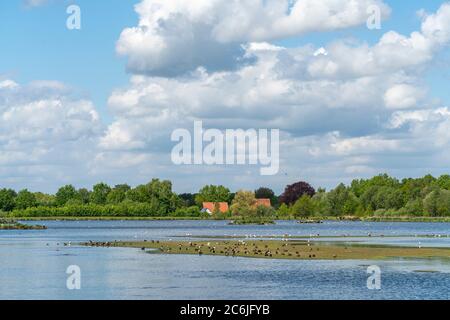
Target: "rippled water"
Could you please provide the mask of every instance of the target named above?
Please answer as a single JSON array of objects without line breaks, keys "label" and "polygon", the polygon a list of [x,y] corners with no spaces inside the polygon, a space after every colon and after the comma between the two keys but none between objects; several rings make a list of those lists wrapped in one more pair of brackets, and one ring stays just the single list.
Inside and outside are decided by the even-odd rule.
[{"label": "rippled water", "polygon": [[[276,260],[204,256],[149,254],[136,249],[120,248],[91,248],[76,246],[78,242],[91,240],[99,241],[185,238],[189,236],[281,236],[285,235],[298,236],[320,235],[334,237],[344,235],[360,236],[351,240],[372,243],[450,247],[450,224],[438,223],[392,223],[330,222],[314,225],[283,221],[271,226],[230,226],[224,221],[90,221],[56,222],[40,222],[48,226],[48,231],[0,231],[0,299],[450,299],[450,261],[443,259],[421,259],[374,261],[322,261]],[[69,291],[66,287],[68,265],[79,265],[82,273],[82,290]],[[374,264],[380,266],[382,273],[382,289],[373,291],[367,289],[367,266]],[[419,237],[421,235],[433,235],[427,238]],[[72,246],[62,246],[70,241]],[[340,238],[328,238],[337,242]]]}]

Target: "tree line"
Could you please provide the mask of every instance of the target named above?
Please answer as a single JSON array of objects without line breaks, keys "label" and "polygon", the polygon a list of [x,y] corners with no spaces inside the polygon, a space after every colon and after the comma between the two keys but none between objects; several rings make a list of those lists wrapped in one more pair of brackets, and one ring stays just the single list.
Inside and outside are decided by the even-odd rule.
[{"label": "tree line", "polygon": [[[284,218],[292,217],[393,216],[420,216],[441,217],[450,216],[450,175],[443,175],[437,178],[430,175],[420,178],[397,179],[386,174],[382,174],[369,179],[355,179],[348,185],[341,184],[329,191],[322,188],[315,190],[309,183],[302,181],[287,186],[281,195],[277,195],[270,188],[262,187],[254,191],[243,190],[233,193],[225,186],[207,185],[195,193],[177,194],[172,190],[172,182],[154,179],[148,183],[134,187],[122,184],[112,187],[104,183],[98,183],[90,190],[84,188],[78,189],[71,185],[62,186],[54,195],[24,190],[17,192],[11,189],[0,189],[0,212],[2,216],[21,217],[85,216],[180,217],[205,217],[209,215],[201,212],[203,202],[226,202],[230,204],[230,212],[224,213],[216,212],[212,214],[217,218],[225,218],[233,216],[268,216]],[[274,208],[256,207],[256,199],[269,198]]]}]

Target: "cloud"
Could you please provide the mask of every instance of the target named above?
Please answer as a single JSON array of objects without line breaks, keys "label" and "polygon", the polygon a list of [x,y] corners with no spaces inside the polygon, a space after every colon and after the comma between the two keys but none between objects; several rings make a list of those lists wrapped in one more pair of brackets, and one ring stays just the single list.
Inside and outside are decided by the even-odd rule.
[{"label": "cloud", "polygon": [[101,133],[102,127],[99,117],[94,105],[90,101],[74,97],[72,91],[62,83],[51,81],[39,81],[24,85],[19,84],[11,80],[2,80],[0,84],[0,167],[0,177],[3,186],[7,185],[11,186],[22,185],[33,189],[41,186],[44,181],[47,188],[53,189],[56,185],[66,183],[72,180],[76,181],[86,174],[89,158],[95,155],[96,140]]},{"label": "cloud", "polygon": [[128,57],[128,68],[130,72],[156,76],[176,76],[203,67],[210,71],[229,70],[249,62],[243,55],[242,43],[266,41],[301,35],[310,32],[336,30],[365,24],[369,16],[367,10],[372,6],[378,6],[383,17],[390,15],[390,8],[380,0],[325,0],[321,1],[311,0],[246,0],[242,1],[216,0],[199,0],[195,1],[173,0],[144,0],[135,7],[139,17],[139,24],[134,27],[126,28],[122,33],[117,43],[117,53]]},{"label": "cloud", "polygon": [[411,85],[405,84],[398,84],[388,89],[385,94],[384,99],[386,107],[393,109],[405,109],[419,106],[419,101],[424,97],[424,92],[416,87]]},{"label": "cloud", "polygon": [[31,8],[42,6],[48,3],[49,3],[50,0],[24,0],[24,3],[26,7]]},{"label": "cloud", "polygon": [[[428,94],[427,86],[422,79],[427,67],[450,41],[450,4],[444,3],[436,13],[422,15],[421,29],[406,36],[389,30],[373,45],[354,40],[335,40],[321,47],[311,45],[289,48],[272,45],[271,40],[311,31],[342,28],[363,23],[360,6],[351,1],[354,19],[342,19],[347,25],[337,23],[338,17],[333,24],[323,25],[319,16],[317,26],[312,23],[316,6],[336,4],[340,1],[313,2],[299,1],[288,10],[282,10],[269,0],[264,7],[260,1],[252,2],[252,7],[245,7],[243,3],[214,1],[178,4],[173,1],[157,2],[142,1],[137,7],[141,23],[134,29],[126,29],[118,41],[118,51],[129,56],[129,70],[133,73],[129,86],[114,90],[109,99],[109,107],[115,119],[101,139],[100,147],[102,159],[118,159],[120,155],[132,153],[143,161],[134,161],[132,165],[138,172],[146,172],[150,155],[154,166],[180,181],[210,168],[179,168],[171,165],[169,157],[171,144],[168,139],[172,130],[179,128],[191,128],[194,120],[203,120],[206,127],[220,128],[278,128],[282,130],[282,169],[287,175],[309,177],[314,183],[330,185],[342,179],[347,180],[355,174],[363,175],[386,171],[402,175],[420,174],[449,158],[442,147],[450,143],[445,133],[449,120],[446,108],[437,109]],[[208,50],[216,46],[232,45],[242,51],[241,60],[249,63],[236,64],[231,68],[220,67],[212,68],[190,58],[182,60],[196,50],[197,23],[207,23],[199,29],[211,31],[202,40],[204,58],[214,65],[215,54],[211,56]],[[230,181],[239,176],[240,182],[259,183],[252,169],[224,168],[215,168],[215,174]],[[279,27],[296,14],[295,5],[307,5],[312,20],[292,22],[286,29]],[[177,21],[184,19],[189,37],[169,35]],[[252,19],[253,15],[267,14],[269,18],[259,27]],[[182,66],[180,70],[167,73],[167,66]],[[275,184],[287,179],[279,176],[272,178]],[[133,44],[149,47],[142,50],[133,50]],[[404,167],[405,159],[412,159],[411,167]],[[241,21],[242,26],[234,28],[228,27]],[[177,46],[188,39],[181,51]],[[329,9],[324,13],[332,16],[334,11]],[[166,55],[164,50],[172,52],[176,56]],[[222,26],[222,21],[227,21],[228,29]],[[143,38],[133,39],[137,33]],[[235,30],[234,35],[224,30]]]},{"label": "cloud", "polygon": [[[140,19],[138,25],[123,30],[116,44],[117,53],[128,58],[129,84],[113,90],[107,101],[113,120],[105,129],[92,102],[81,97],[65,84],[53,81],[37,81],[24,85],[10,79],[0,80],[0,177],[7,186],[45,186],[50,189],[65,183],[84,185],[96,181],[141,183],[155,176],[174,180],[177,190],[191,192],[205,184],[215,183],[226,184],[234,190],[269,185],[280,191],[283,186],[300,178],[311,181],[315,185],[331,186],[355,177],[387,172],[400,176],[411,176],[445,171],[450,160],[450,110],[431,97],[424,75],[429,67],[450,42],[450,3],[445,3],[434,13],[422,12],[420,29],[407,35],[394,31],[385,32],[374,44],[354,39],[335,39],[319,46],[311,44],[288,48],[274,44],[276,40],[300,36],[306,33],[338,30],[365,24],[369,5],[379,5],[383,16],[388,17],[391,9],[381,1],[305,0],[250,0],[246,1],[204,0],[191,1],[173,0],[143,0],[135,7]],[[257,167],[174,166],[170,159],[172,130],[179,128],[192,129],[194,120],[202,120],[205,128],[231,129],[240,128],[281,128],[281,171],[276,177],[261,177]]]}]

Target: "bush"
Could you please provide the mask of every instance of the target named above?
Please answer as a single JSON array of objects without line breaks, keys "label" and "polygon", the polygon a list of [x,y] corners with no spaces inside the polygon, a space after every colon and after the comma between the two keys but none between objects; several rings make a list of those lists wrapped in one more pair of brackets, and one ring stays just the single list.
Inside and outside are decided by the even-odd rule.
[{"label": "bush", "polygon": [[198,206],[192,206],[190,207],[177,209],[173,215],[175,217],[199,217],[201,216],[201,212]]},{"label": "bush", "polygon": [[259,217],[274,217],[275,215],[275,210],[271,207],[262,206],[258,206],[256,210],[256,215]]},{"label": "bush", "polygon": [[276,215],[281,218],[288,218],[290,215],[290,211],[289,207],[285,204],[283,202],[276,212]]},{"label": "bush", "polygon": [[[80,205],[75,204],[62,207],[38,207],[28,208],[24,210],[15,210],[9,215],[12,217],[90,217],[159,217],[168,216],[169,213],[159,209],[158,206],[146,203],[125,202],[117,205],[98,205],[94,204]],[[195,210],[190,208],[186,212],[194,216]]]},{"label": "bush", "polygon": [[306,217],[313,216],[315,212],[315,208],[314,203],[310,196],[305,194],[298,199],[292,207],[291,212],[294,217]]}]

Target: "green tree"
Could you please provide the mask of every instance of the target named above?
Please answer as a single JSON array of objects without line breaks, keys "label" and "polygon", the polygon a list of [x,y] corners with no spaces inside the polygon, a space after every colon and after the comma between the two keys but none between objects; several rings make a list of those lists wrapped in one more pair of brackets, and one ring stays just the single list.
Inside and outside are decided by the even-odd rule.
[{"label": "green tree", "polygon": [[352,191],[343,184],[341,184],[337,187],[331,191],[327,194],[327,199],[329,203],[330,209],[330,214],[334,216],[349,215],[354,215],[357,211],[359,204],[358,198],[354,195]]},{"label": "green tree", "polygon": [[272,207],[268,207],[261,205],[260,205],[256,207],[256,216],[261,217],[274,217],[276,212],[275,213],[275,209]]},{"label": "green tree", "polygon": [[106,204],[107,199],[108,195],[111,191],[111,189],[107,184],[103,183],[99,183],[95,185],[94,184],[93,190],[90,196],[90,201],[95,204],[103,205]]},{"label": "green tree", "polygon": [[357,197],[361,197],[365,193],[366,193],[369,188],[376,189],[380,187],[388,187],[397,188],[400,186],[400,182],[395,178],[390,177],[388,174],[380,174],[380,175],[373,177],[370,179],[359,179],[353,180],[350,187],[350,191]]},{"label": "green tree", "polygon": [[328,193],[324,190],[320,190],[322,191],[317,193],[311,198],[314,203],[316,215],[324,216],[328,216],[331,214],[332,210],[330,203],[328,199]]},{"label": "green tree", "polygon": [[446,216],[450,216],[450,191],[448,190],[442,190],[441,193],[437,208],[437,212],[438,216],[442,217]]},{"label": "green tree", "polygon": [[436,184],[442,189],[450,190],[450,175],[442,175],[437,179]]},{"label": "green tree", "polygon": [[37,205],[38,206],[40,206],[51,207],[55,205],[56,197],[53,195],[46,194],[41,192],[38,192],[34,193],[36,199]]},{"label": "green tree", "polygon": [[247,216],[256,216],[257,212],[256,204],[256,200],[254,192],[242,190],[237,192],[233,200],[231,207],[231,211],[234,215]]},{"label": "green tree", "polygon": [[285,204],[281,204],[277,211],[277,215],[284,218],[289,216],[290,215],[290,211],[289,207]]},{"label": "green tree", "polygon": [[365,207],[371,210],[377,210],[382,209],[394,211],[399,209],[404,206],[404,199],[403,194],[400,189],[388,186],[371,186],[365,191],[361,197],[362,202]]},{"label": "green tree", "polygon": [[203,187],[195,197],[195,201],[198,206],[202,208],[203,202],[229,202],[231,198],[230,190],[227,188],[223,186],[208,185],[208,186]]},{"label": "green tree", "polygon": [[291,214],[295,217],[309,217],[314,215],[315,213],[315,209],[314,202],[310,196],[305,194],[297,200],[293,206],[291,208]]},{"label": "green tree", "polygon": [[404,207],[399,210],[398,213],[399,215],[418,216],[422,216],[424,215],[424,211],[423,202],[421,199],[412,199],[414,200],[409,200]]},{"label": "green tree", "polygon": [[1,189],[0,192],[0,211],[4,211],[8,212],[13,210],[15,206],[15,198],[17,195],[15,191],[10,189]]},{"label": "green tree", "polygon": [[423,201],[423,206],[426,213],[430,216],[437,216],[437,202],[440,196],[439,191],[432,191],[427,195]]},{"label": "green tree", "polygon": [[450,191],[444,190],[439,189],[431,192],[427,195],[423,201],[423,208],[427,215],[435,217],[439,217],[446,216],[450,215]]},{"label": "green tree", "polygon": [[56,196],[56,201],[55,201],[57,206],[64,206],[69,200],[78,198],[78,194],[75,188],[71,185],[67,185],[62,187],[57,191]]},{"label": "green tree", "polygon": [[172,183],[169,181],[161,181],[158,179],[153,179],[151,182],[145,185],[141,185],[127,192],[126,195],[127,199],[134,202],[145,203],[151,204],[155,209],[159,215],[174,212],[178,208],[182,206],[182,201],[172,190]]},{"label": "green tree", "polygon": [[89,191],[85,188],[82,188],[78,190],[78,194],[77,197],[81,204],[88,204],[90,201],[90,197],[91,195]]},{"label": "green tree", "polygon": [[126,195],[131,189],[130,185],[124,184],[119,184],[121,185],[116,185],[109,193],[106,202],[109,204],[117,204],[121,203],[126,199]]},{"label": "green tree", "polygon": [[132,189],[131,188],[128,184],[119,184],[114,186],[113,190],[118,190],[124,193],[125,193]]},{"label": "green tree", "polygon": [[195,198],[195,194],[189,193],[182,193],[184,194],[180,194],[179,197],[183,202],[183,206],[188,207],[195,206],[196,204]]},{"label": "green tree", "polygon": [[25,189],[20,191],[15,199],[16,208],[19,209],[23,210],[32,207],[36,207],[37,203],[36,198],[34,194]]}]

